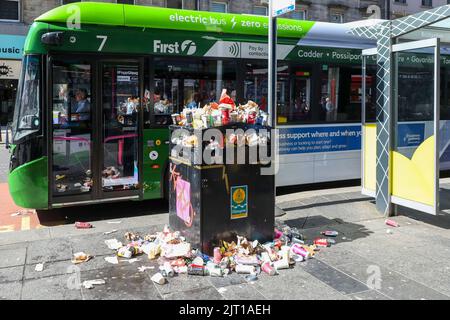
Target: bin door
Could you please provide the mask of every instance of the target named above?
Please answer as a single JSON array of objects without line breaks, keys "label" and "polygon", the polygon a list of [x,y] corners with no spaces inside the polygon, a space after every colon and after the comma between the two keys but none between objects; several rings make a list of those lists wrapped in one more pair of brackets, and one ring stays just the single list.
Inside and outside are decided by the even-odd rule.
[{"label": "bin door", "polygon": [[372,197],[376,196],[376,140],[377,129],[375,121],[376,119],[376,77],[372,76],[369,76],[367,70],[369,66],[376,65],[377,55],[377,48],[363,50],[362,55],[362,84],[361,93],[362,115],[362,141],[361,164],[361,171],[362,193],[364,195]]},{"label": "bin door", "polygon": [[393,134],[391,156],[391,187],[392,203],[431,214],[437,214],[439,206],[439,161],[438,148],[439,144],[440,90],[440,39],[428,39],[424,40],[393,45],[393,86],[392,90],[393,116]]}]

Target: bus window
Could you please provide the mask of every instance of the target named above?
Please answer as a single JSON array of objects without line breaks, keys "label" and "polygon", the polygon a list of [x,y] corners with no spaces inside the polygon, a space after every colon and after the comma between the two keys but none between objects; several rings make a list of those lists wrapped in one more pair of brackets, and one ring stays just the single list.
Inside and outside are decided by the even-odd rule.
[{"label": "bus window", "polygon": [[14,140],[16,141],[28,135],[39,131],[41,126],[40,122],[40,90],[41,64],[40,57],[36,56],[25,56],[23,63],[23,68],[22,75],[17,96],[17,107],[14,116]]},{"label": "bus window", "polygon": [[155,123],[158,125],[170,125],[172,122],[170,114],[174,112],[180,112],[186,107],[202,107],[210,102],[219,101],[222,89],[227,89],[230,95],[236,97],[236,65],[235,61],[221,60],[179,59],[160,58],[155,58],[155,89],[154,96],[155,102],[154,109]]},{"label": "bus window", "polygon": [[[268,95],[268,68],[267,61],[246,61],[245,68],[244,93],[245,101],[251,100],[257,103],[261,109],[267,112],[268,111],[268,103],[267,99]],[[282,62],[278,62],[278,77],[277,96],[278,106],[279,122],[283,122],[289,106],[290,97],[289,66]]]},{"label": "bus window", "polygon": [[[292,103],[286,103],[284,109],[278,108],[278,124],[292,124],[311,120],[312,115],[311,108],[311,79],[310,77],[311,73],[309,68],[303,67],[294,67],[290,82],[291,84],[291,99]],[[279,79],[284,78],[279,75]]]},{"label": "bus window", "polygon": [[[357,122],[361,121],[361,110],[363,94],[362,91],[362,85],[361,68],[351,67],[331,67],[323,68],[322,75],[322,92],[320,104],[321,110],[320,120],[328,123],[339,122]],[[375,90],[369,90],[370,97],[366,95],[365,100],[374,103],[367,106],[372,106],[369,114],[373,117],[375,110],[374,98]],[[373,75],[368,71],[368,79],[372,79]],[[375,80],[370,85],[375,85]]]}]

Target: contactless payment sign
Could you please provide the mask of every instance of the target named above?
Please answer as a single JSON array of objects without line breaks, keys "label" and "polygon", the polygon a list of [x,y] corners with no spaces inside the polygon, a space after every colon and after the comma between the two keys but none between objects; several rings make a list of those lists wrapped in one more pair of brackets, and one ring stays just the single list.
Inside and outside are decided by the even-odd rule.
[{"label": "contactless payment sign", "polygon": [[248,186],[239,186],[237,187],[232,187],[231,190],[231,218],[232,220],[236,219],[247,218],[248,216]]}]

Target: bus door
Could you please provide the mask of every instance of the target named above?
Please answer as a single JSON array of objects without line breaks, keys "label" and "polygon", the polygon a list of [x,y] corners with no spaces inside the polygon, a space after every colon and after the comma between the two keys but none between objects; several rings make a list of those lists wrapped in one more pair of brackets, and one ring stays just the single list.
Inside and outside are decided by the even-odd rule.
[{"label": "bus door", "polygon": [[141,194],[140,186],[141,166],[140,159],[142,159],[140,146],[142,110],[141,105],[142,83],[142,62],[117,62],[102,61],[100,65],[101,86],[100,95],[100,125],[101,131],[99,135],[101,143],[100,152],[101,198],[133,197]]},{"label": "bus door", "polygon": [[94,122],[96,114],[95,86],[94,82],[96,65],[88,59],[82,59],[63,57],[51,57],[48,64],[49,84],[48,95],[49,111],[48,115],[49,121],[48,143],[49,157],[49,188],[51,204],[56,205],[89,201],[93,200],[95,196],[95,169],[95,137],[96,133]]},{"label": "bus door", "polygon": [[82,203],[98,202],[104,199],[139,199],[141,195],[140,185],[142,155],[139,146],[140,141],[142,112],[140,106],[142,87],[142,64],[139,60],[122,62],[72,58],[55,56],[49,59],[50,86],[49,91],[50,118],[49,145],[50,198],[52,207]]}]

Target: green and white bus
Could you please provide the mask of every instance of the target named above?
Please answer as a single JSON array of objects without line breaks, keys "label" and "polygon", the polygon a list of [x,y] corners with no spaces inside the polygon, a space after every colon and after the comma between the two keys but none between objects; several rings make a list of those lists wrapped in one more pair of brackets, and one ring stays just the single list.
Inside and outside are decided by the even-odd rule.
[{"label": "green and white bus", "polygon": [[[217,99],[224,87],[239,104],[254,99],[262,109],[267,109],[267,17],[250,15],[226,14],[115,4],[84,2],[58,7],[37,18],[29,31],[24,49],[23,72],[20,82],[14,118],[9,181],[10,192],[16,204],[26,208],[47,209],[64,206],[128,200],[163,199],[167,185],[168,140],[172,113],[181,111],[187,104],[194,102],[202,106]],[[376,44],[349,35],[350,25],[279,19],[278,34],[278,124],[280,129],[281,167],[277,179],[278,186],[360,178],[360,136],[351,134],[331,140],[324,132],[361,132],[361,49],[372,47]],[[365,98],[374,105],[375,69],[368,72],[369,94]],[[368,20],[360,23],[376,23]]]}]

